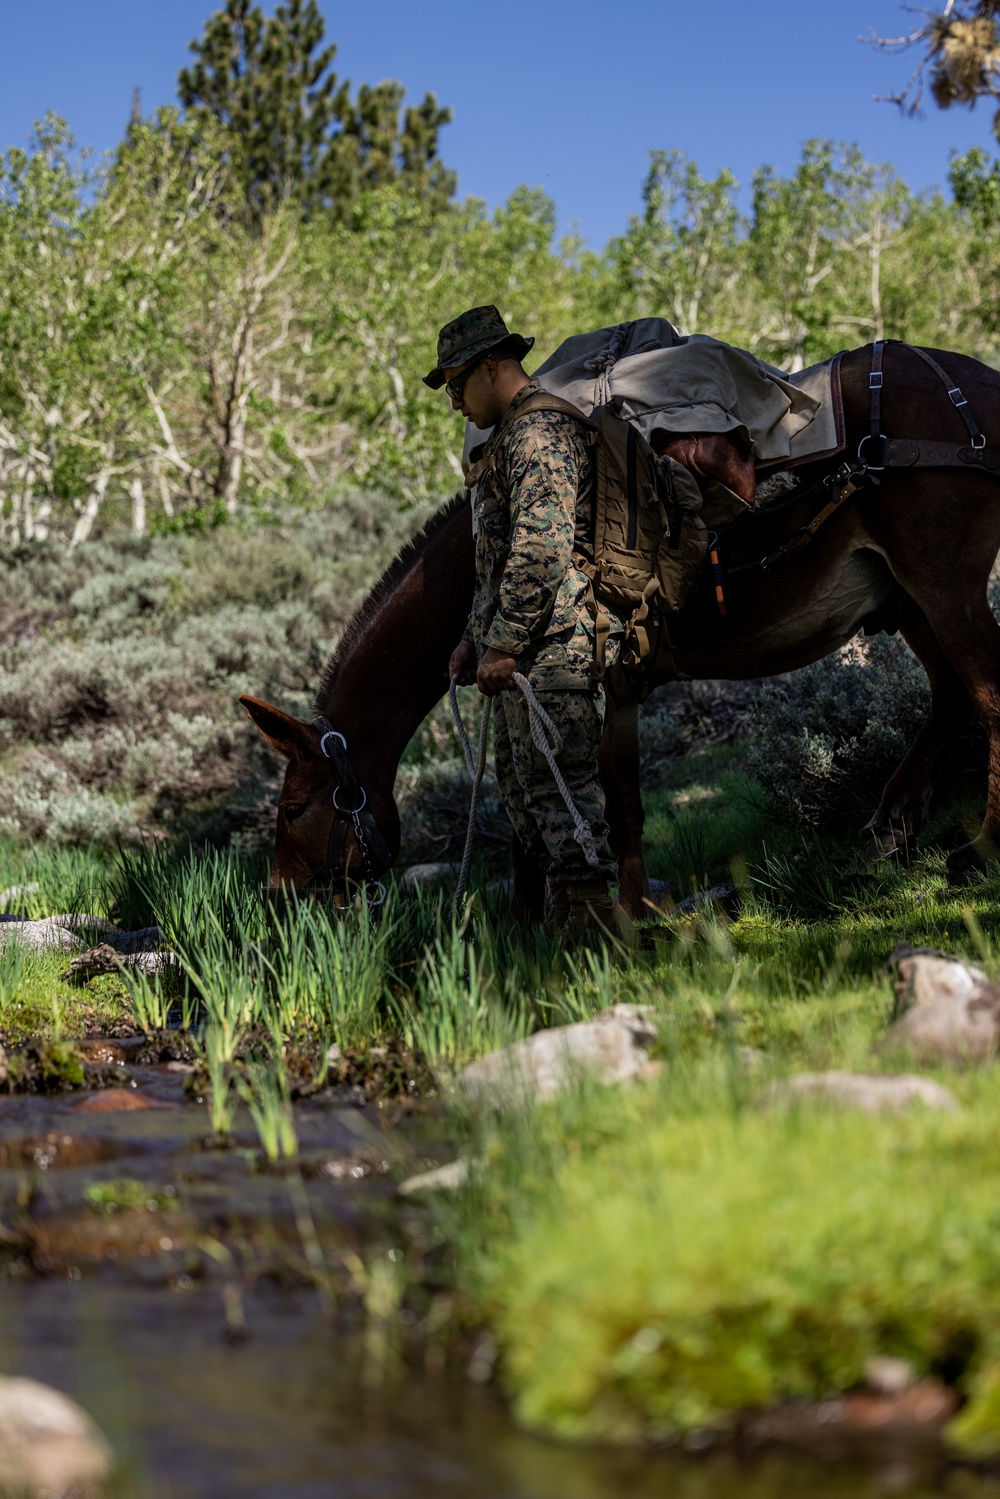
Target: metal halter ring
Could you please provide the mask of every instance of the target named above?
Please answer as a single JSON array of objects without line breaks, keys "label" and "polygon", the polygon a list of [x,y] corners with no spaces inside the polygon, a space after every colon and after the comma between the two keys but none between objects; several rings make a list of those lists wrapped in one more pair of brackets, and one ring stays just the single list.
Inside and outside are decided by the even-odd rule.
[{"label": "metal halter ring", "polygon": [[337,731],[333,730],[328,730],[321,736],[319,748],[322,755],[329,759],[330,757],[326,748],[326,741],[331,738],[339,739],[345,753],[347,750],[347,745],[345,737]]},{"label": "metal halter ring", "polygon": [[[367,881],[364,886],[365,894],[369,907],[376,908],[382,905],[386,898],[386,887],[381,881]],[[371,893],[374,889],[380,892],[377,898],[374,898]]]},{"label": "metal halter ring", "polygon": [[865,469],[875,472],[881,472],[884,468],[886,464],[874,464],[866,461],[862,456],[862,451],[865,445],[869,441],[875,440],[884,443],[888,440],[884,434],[880,434],[876,437],[872,434],[868,432],[861,440],[858,446],[857,453],[857,459],[864,465]]},{"label": "metal halter ring", "polygon": [[333,791],[332,802],[334,807],[337,812],[350,816],[355,816],[361,812],[365,807],[367,802],[367,794],[363,787],[359,788],[361,792],[362,799],[359,805],[351,809],[340,808],[337,799],[340,788],[339,784]]}]

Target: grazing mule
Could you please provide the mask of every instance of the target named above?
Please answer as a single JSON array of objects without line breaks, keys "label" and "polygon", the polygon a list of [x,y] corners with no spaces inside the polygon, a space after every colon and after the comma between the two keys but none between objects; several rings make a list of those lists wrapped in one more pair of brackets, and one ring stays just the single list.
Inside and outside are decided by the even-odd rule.
[{"label": "grazing mule", "polygon": [[[786,565],[763,570],[758,563],[797,536],[830,497],[814,484],[839,466],[829,460],[797,469],[798,488],[778,504],[746,512],[722,537],[727,613],[721,616],[709,578],[670,626],[676,669],[690,678],[741,679],[783,673],[816,660],[844,645],[861,627],[898,629],[924,666],[932,691],[930,711],[866,827],[884,853],[894,852],[918,832],[926,818],[936,770],[948,745],[976,711],[989,739],[989,782],[985,817],[979,836],[951,853],[948,869],[956,880],[982,869],[1000,850],[1000,631],[987,602],[987,585],[1000,545],[1000,483],[981,467],[891,469],[872,474]],[[240,698],[262,734],[289,762],[279,803],[272,885],[337,885],[378,876],[363,827],[335,811],[330,797],[346,770],[323,755],[332,728],[346,739],[346,754],[391,858],[399,851],[399,821],[393,798],[393,781],[404,746],[445,689],[448,658],[465,625],[475,576],[468,506],[456,499],[405,549],[363,605],[327,668],[317,700],[320,724],[307,724],[251,697]],[[626,702],[610,710],[599,761],[613,848],[619,862],[621,902],[632,915],[641,915],[648,888],[642,844],[643,815],[639,781],[638,705]],[[938,375],[908,346],[891,343],[884,349],[882,427],[892,438],[956,444],[965,431]],[[1000,374],[964,355],[934,352],[984,428],[987,461],[1000,451]],[[871,346],[843,355],[841,375],[847,454],[852,458],[869,431]],[[514,843],[515,907],[524,918],[541,915],[544,883]]]}]

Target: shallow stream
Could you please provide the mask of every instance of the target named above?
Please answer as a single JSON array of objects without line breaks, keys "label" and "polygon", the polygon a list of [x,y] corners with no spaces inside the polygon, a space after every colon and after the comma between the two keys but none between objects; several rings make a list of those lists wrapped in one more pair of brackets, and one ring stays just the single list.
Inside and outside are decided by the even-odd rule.
[{"label": "shallow stream", "polygon": [[[0,1219],[10,1239],[0,1263],[0,1372],[35,1377],[75,1397],[107,1433],[121,1461],[115,1493],[123,1499],[578,1499],[799,1499],[871,1499],[888,1494],[927,1499],[987,1493],[990,1483],[974,1474],[940,1470],[934,1449],[880,1439],[873,1450],[827,1442],[822,1456],[645,1453],[571,1448],[520,1433],[493,1391],[416,1361],[373,1360],[370,1316],[333,1316],[300,1275],[273,1273],[303,1263],[303,1225],[288,1175],[260,1169],[246,1120],[239,1121],[234,1151],[205,1150],[206,1111],[183,1100],[184,1070],[178,1066],[125,1067],[128,1051],[113,1044],[93,1060],[121,1067],[122,1093],[79,1092],[52,1097],[0,1096]],[[355,1106],[335,1096],[296,1108],[304,1187],[320,1256],[383,1256],[398,1230],[394,1178],[427,1164],[428,1122]],[[86,1199],[87,1189],[124,1180],[149,1187],[149,1204],[102,1209]]]}]

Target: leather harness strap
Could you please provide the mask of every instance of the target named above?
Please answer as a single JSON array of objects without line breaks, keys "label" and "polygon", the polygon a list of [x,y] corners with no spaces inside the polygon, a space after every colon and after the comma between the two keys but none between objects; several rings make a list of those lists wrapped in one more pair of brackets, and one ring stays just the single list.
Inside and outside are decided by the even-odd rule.
[{"label": "leather harness strap", "polygon": [[[857,458],[870,471],[880,471],[885,468],[967,468],[1000,477],[1000,454],[986,447],[986,439],[972,413],[964,393],[929,352],[916,346],[899,344],[921,358],[940,379],[952,404],[960,415],[968,433],[969,442],[961,443],[914,439],[892,439],[883,434],[881,428],[881,400],[883,385],[882,356],[887,340],[873,344],[872,366],[869,378],[870,400],[870,431],[859,445]],[[882,445],[879,457],[864,451],[869,442]]]},{"label": "leather harness strap", "polygon": [[858,459],[863,462],[862,451],[869,440],[876,445],[881,439],[881,396],[884,379],[882,368],[882,359],[885,346],[885,340],[878,340],[873,345],[871,369],[869,374],[870,430],[868,436],[862,439],[858,449]]},{"label": "leather harness strap", "polygon": [[[337,781],[332,796],[334,815],[328,845],[326,867],[331,884],[348,883],[345,852],[348,827],[352,825],[365,868],[365,887],[379,887],[378,876],[390,868],[393,862],[393,856],[367,803],[367,795],[350,761],[345,737],[323,716],[318,716],[312,721],[320,734],[320,751],[330,763]],[[369,894],[370,904],[378,904]]]},{"label": "leather harness strap", "polygon": [[[973,416],[964,393],[929,352],[911,345],[900,344],[919,356],[941,378],[951,402],[961,416],[970,438],[965,444],[928,439],[903,439],[887,437],[882,430],[883,355],[888,339],[873,343],[869,387],[869,431],[860,442],[857,453],[858,467],[846,462],[819,483],[832,490],[832,497],[816,516],[779,548],[752,563],[745,563],[727,571],[732,575],[758,568],[765,572],[787,561],[806,546],[837,509],[866,482],[879,483],[875,475],[889,469],[929,469],[958,468],[975,470],[1000,479],[1000,453],[986,447],[986,439]],[[873,452],[866,458],[865,449],[870,442]]]},{"label": "leather harness strap", "polygon": [[960,414],[970,435],[972,448],[977,451],[985,450],[986,440],[973,417],[966,398],[958,385],[952,385],[950,378],[937,361],[925,350],[916,346],[905,346],[910,348],[933,369],[946,387],[949,398]]}]

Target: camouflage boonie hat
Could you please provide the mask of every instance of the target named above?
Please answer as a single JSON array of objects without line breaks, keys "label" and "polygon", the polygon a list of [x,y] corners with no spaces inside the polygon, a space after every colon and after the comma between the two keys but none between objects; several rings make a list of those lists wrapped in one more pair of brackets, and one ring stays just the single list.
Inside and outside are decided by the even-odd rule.
[{"label": "camouflage boonie hat", "polygon": [[437,348],[437,365],[423,379],[423,383],[436,391],[445,384],[444,369],[465,364],[477,356],[510,339],[514,345],[514,357],[521,358],[532,348],[535,340],[510,333],[497,308],[491,304],[468,310],[442,328],[439,334]]}]

